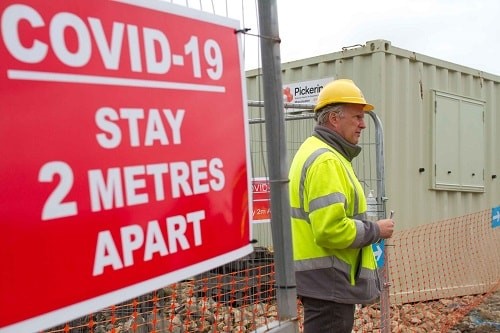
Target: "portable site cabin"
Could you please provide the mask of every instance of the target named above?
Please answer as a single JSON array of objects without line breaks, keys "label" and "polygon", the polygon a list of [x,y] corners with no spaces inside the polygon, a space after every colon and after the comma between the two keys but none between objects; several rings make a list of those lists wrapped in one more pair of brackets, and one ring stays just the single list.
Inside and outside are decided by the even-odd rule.
[{"label": "portable site cabin", "polygon": [[[383,131],[383,161],[385,193],[376,193],[379,201],[385,201],[386,209],[396,211],[397,230],[402,231],[442,221],[459,219],[478,212],[486,212],[487,218],[493,218],[493,213],[500,203],[500,77],[396,47],[386,40],[368,41],[365,45],[307,59],[282,64],[282,77],[283,85],[305,82],[321,82],[326,79],[350,78],[360,87],[368,101],[375,106],[375,113],[380,120]],[[301,142],[311,133],[314,123],[312,119],[286,121],[288,156],[290,161]],[[251,125],[250,130],[253,170],[253,177],[266,176],[265,156],[263,152],[265,137],[264,130]],[[249,100],[262,100],[261,81],[261,72],[257,69],[247,72],[247,87]],[[263,223],[253,225],[254,236],[263,246],[272,246],[269,226]],[[492,226],[493,252],[497,263],[492,272],[499,277],[500,229]],[[372,157],[367,160],[363,157],[358,170],[373,172],[376,167]],[[372,123],[363,133],[362,140],[372,142],[376,135]],[[249,116],[251,120],[264,116],[262,110],[251,107]],[[426,246],[430,243],[452,243],[447,239],[434,239],[427,234]],[[366,189],[376,189],[373,179],[365,179]],[[469,244],[465,249],[473,251],[476,244]]]},{"label": "portable site cabin", "polygon": [[[398,228],[405,229],[428,223],[465,215],[500,205],[500,77],[490,74],[395,47],[388,40],[368,41],[365,46],[307,59],[282,64],[283,84],[316,80],[324,78],[352,78],[360,88],[368,101],[375,105],[375,112],[381,120],[383,128],[387,208],[397,212]],[[261,74],[258,70],[247,71],[248,100],[261,100],[263,92],[258,89]],[[299,142],[312,132],[312,120],[305,130],[292,133],[287,142]],[[256,108],[250,108],[250,119],[263,117]],[[251,139],[255,141],[262,134],[251,129]],[[254,166],[254,176],[263,176],[262,171]],[[294,150],[289,150],[289,159],[293,157]]]}]

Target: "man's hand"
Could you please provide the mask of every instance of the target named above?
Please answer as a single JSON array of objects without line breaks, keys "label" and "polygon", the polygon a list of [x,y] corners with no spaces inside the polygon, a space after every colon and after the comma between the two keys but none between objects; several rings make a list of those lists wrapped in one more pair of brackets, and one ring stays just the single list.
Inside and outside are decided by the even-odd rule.
[{"label": "man's hand", "polygon": [[390,219],[383,219],[376,221],[376,222],[379,227],[380,231],[380,238],[385,239],[389,238],[392,236],[394,229],[394,220]]}]

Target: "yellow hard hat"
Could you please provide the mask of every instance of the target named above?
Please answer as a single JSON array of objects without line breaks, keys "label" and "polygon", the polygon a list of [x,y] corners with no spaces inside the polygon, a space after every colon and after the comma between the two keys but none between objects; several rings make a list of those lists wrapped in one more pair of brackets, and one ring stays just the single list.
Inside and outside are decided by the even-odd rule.
[{"label": "yellow hard hat", "polygon": [[348,79],[337,79],[325,85],[321,91],[318,97],[317,103],[313,111],[316,112],[325,106],[330,104],[343,103],[360,104],[364,105],[363,111],[372,111],[374,108],[374,106],[366,102],[362,92],[355,84],[352,80]]}]

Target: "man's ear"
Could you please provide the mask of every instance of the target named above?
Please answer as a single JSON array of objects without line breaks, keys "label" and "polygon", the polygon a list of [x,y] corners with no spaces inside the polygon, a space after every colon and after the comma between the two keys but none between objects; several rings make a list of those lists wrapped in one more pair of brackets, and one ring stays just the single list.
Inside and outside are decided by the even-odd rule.
[{"label": "man's ear", "polygon": [[338,113],[334,112],[330,112],[328,116],[328,119],[331,125],[336,125],[338,120]]}]

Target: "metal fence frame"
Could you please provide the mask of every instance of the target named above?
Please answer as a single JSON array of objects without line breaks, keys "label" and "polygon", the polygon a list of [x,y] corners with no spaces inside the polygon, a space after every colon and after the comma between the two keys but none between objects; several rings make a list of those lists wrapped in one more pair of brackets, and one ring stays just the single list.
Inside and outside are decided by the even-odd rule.
[{"label": "metal fence frame", "polygon": [[[364,152],[366,156],[362,157],[362,161],[358,163],[353,163],[359,178],[366,190],[371,189],[376,189],[377,209],[378,220],[386,217],[386,203],[387,199],[385,191],[384,158],[383,133],[383,128],[380,119],[375,112],[368,112],[370,121],[367,124],[368,133],[362,137],[360,144],[363,148],[361,156]],[[388,265],[385,265],[379,269],[382,291],[380,299],[381,315],[381,321],[382,323],[381,332],[390,332],[390,312],[389,289],[390,287]],[[284,119],[288,133],[293,122],[302,121],[313,122],[314,115],[312,112],[314,105],[294,103],[283,103],[285,114]],[[288,136],[287,141],[288,145],[287,150],[291,155],[295,152],[299,144],[307,137],[294,138],[295,142],[295,147],[290,148],[290,139]],[[262,108],[265,104],[261,101],[248,101],[248,106]],[[261,124],[265,123],[265,119],[261,118],[249,119],[249,125]],[[258,140],[258,134],[252,133],[252,127],[250,126],[250,134],[251,140]],[[387,251],[383,251],[384,258],[383,262],[388,263],[388,258]],[[369,172],[365,175],[364,170],[375,170],[374,176]],[[363,163],[375,164],[372,167],[366,167]],[[278,265],[279,258],[275,258],[275,264]],[[261,163],[270,163],[270,161],[261,161]],[[252,152],[251,156],[255,156],[255,152]],[[283,332],[277,328],[276,332]],[[376,161],[371,161],[373,156]],[[262,170],[268,170],[265,166]],[[258,176],[267,176],[259,174]]]}]

